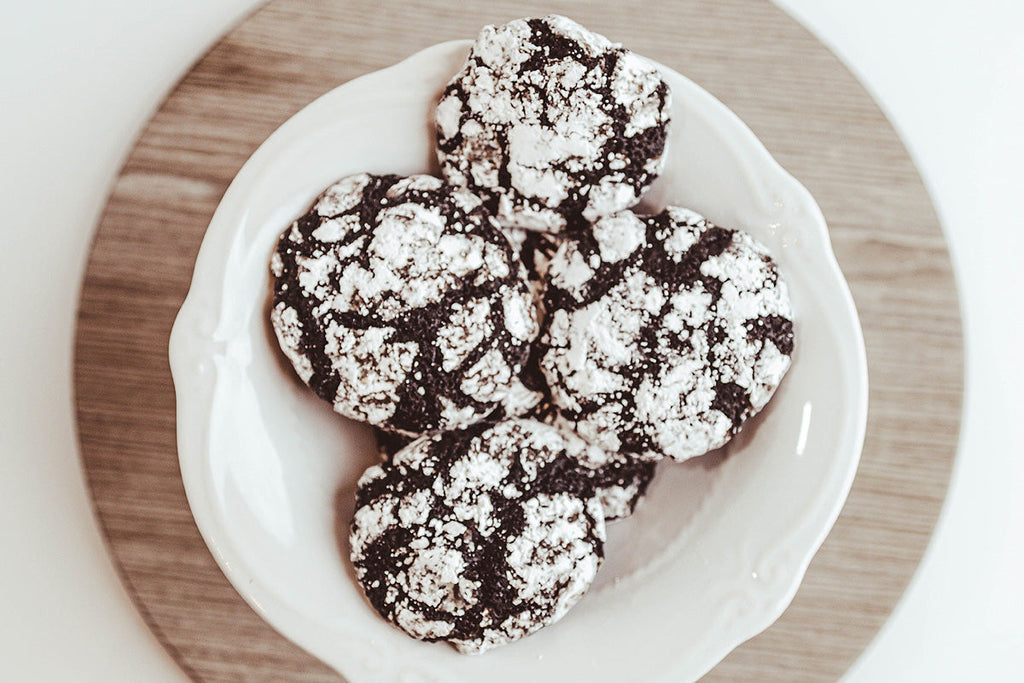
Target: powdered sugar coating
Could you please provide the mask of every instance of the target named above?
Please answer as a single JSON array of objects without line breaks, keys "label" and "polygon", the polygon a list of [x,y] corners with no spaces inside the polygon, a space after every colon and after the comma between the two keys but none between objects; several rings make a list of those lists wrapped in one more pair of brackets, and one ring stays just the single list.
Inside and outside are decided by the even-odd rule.
[{"label": "powdered sugar coating", "polygon": [[[642,460],[596,447],[581,450],[576,457],[577,475],[585,478],[594,489],[602,508],[606,522],[624,519],[632,515],[643,498],[656,472],[656,463]],[[572,430],[572,425],[563,420],[553,409],[547,418],[542,414],[536,414],[535,419],[541,420],[566,432]]]},{"label": "powdered sugar coating", "polygon": [[652,66],[632,53],[564,17],[553,15],[541,18],[523,19],[482,29],[461,72],[447,86],[437,106],[435,116],[442,173],[453,184],[468,187],[483,197],[501,224],[557,233],[581,218],[590,221],[634,205],[662,169],[670,106],[668,86]]},{"label": "powdered sugar coating", "polygon": [[[570,450],[575,467],[563,473],[566,486],[576,490],[584,490],[592,488],[601,505],[606,522],[622,519],[631,515],[642,498],[655,474],[655,463],[616,453],[612,453],[593,446],[584,446],[582,440],[572,435],[572,428],[561,419],[549,400],[545,398],[523,415],[524,419],[536,420],[563,430],[576,446]],[[415,439],[375,428],[374,433],[379,454],[383,462],[390,462],[395,454],[410,444]],[[544,392],[547,397],[546,386]]]},{"label": "powdered sugar coating", "polygon": [[550,281],[545,300],[547,313],[540,364],[561,417],[585,439],[607,450],[631,454],[644,459],[688,459],[723,445],[738,431],[744,420],[765,406],[790,366],[793,343],[793,316],[787,289],[766,249],[745,232],[718,228],[691,211],[672,207],[655,216],[637,216],[627,212],[600,220],[590,234],[565,243],[549,264]]},{"label": "powdered sugar coating", "polygon": [[477,197],[430,176],[380,176],[360,174],[344,178],[327,189],[308,212],[283,232],[270,264],[276,285],[271,320],[281,346],[300,378],[339,413],[383,428],[412,435],[462,426],[480,420],[506,404],[519,411],[525,398],[518,378],[538,328],[536,309],[525,278],[525,270]]},{"label": "powdered sugar coating", "polygon": [[532,420],[512,419],[419,438],[395,454],[391,463],[369,468],[360,480],[350,537],[351,557],[357,576],[372,605],[384,617],[414,637],[428,641],[445,640],[464,653],[478,653],[522,637],[558,620],[580,599],[593,580],[602,559],[605,530],[601,507],[591,489],[573,487],[580,482],[563,476],[586,443],[565,437],[559,430]]}]

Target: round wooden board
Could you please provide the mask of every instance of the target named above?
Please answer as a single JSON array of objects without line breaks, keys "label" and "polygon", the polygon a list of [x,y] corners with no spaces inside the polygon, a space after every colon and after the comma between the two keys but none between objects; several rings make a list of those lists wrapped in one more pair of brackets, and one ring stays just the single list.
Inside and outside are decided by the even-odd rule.
[{"label": "round wooden board", "polygon": [[494,2],[467,7],[437,0],[408,0],[383,4],[356,1],[276,0],[245,20],[199,61],[153,116],[118,178],[95,238],[81,297],[74,366],[82,456],[101,522],[126,583],[150,626],[188,674],[199,680],[338,680],[333,672],[276,633],[235,593],[213,560],[193,522],[180,478],[175,443],[175,402],[167,358],[169,329],[188,288],[196,251],[220,197],[243,162],[274,129],[315,97],[358,75],[387,66],[432,43],[474,36],[483,24],[559,12],[687,75],[725,102],[749,124],[778,160],[811,190],[825,213],[838,257],[858,305],[867,345],[871,390],[867,435],[860,468],[842,516],[813,562],[792,605],[773,627],[740,647],[709,674],[707,680],[833,680],[842,674],[877,632],[910,579],[923,553],[945,494],[957,442],[962,391],[962,345],[957,296],[945,243],[928,196],[901,142],[866,92],[828,50],[767,0],[663,0],[645,3],[589,2]]}]

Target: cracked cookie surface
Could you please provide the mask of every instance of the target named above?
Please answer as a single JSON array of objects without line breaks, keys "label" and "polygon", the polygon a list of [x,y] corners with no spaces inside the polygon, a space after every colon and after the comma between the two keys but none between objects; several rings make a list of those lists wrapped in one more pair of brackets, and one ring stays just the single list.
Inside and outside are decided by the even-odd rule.
[{"label": "cracked cookie surface", "polygon": [[523,266],[477,196],[427,175],[408,176],[359,174],[344,178],[327,189],[307,212],[282,233],[270,263],[275,285],[271,321],[281,347],[302,380],[343,415],[392,431],[413,435],[468,425],[505,406],[510,413],[522,412],[530,398],[518,379],[539,325]]},{"label": "cracked cookie surface", "polygon": [[655,216],[639,216],[627,211],[597,221],[590,233],[565,243],[551,260],[545,302],[547,317],[541,339],[541,366],[560,416],[582,437],[606,450],[630,454],[643,459],[689,459],[726,444],[746,420],[768,402],[790,365],[794,339],[792,310],[786,286],[766,249],[745,232],[717,227],[691,211],[671,206]]},{"label": "cracked cookie surface", "polygon": [[503,225],[557,233],[582,220],[589,221],[635,205],[663,167],[670,108],[670,90],[651,63],[564,17],[553,15],[485,27],[474,43],[465,66],[446,87],[435,112],[439,157],[443,176],[455,185],[466,186],[481,196]]},{"label": "cracked cookie surface", "polygon": [[350,536],[351,558],[363,590],[378,613],[413,637],[429,641],[447,641],[463,653],[478,653],[525,636],[561,618],[582,596],[593,580],[602,559],[605,531],[602,507],[586,480],[571,475],[578,452],[592,448],[552,427],[532,420],[511,419],[420,438],[395,453],[391,462],[369,468],[360,479]]},{"label": "cracked cookie surface", "polygon": [[[626,518],[632,514],[643,497],[655,474],[656,463],[592,448],[574,450],[575,468],[563,476],[585,478],[600,502],[606,522]],[[384,463],[390,462],[396,453],[411,443],[415,439],[375,428],[374,433],[379,455]],[[565,429],[557,423],[559,415],[546,397],[521,417]],[[574,484],[574,488],[581,489],[581,484]],[[546,385],[543,390],[546,396],[547,392]]]}]

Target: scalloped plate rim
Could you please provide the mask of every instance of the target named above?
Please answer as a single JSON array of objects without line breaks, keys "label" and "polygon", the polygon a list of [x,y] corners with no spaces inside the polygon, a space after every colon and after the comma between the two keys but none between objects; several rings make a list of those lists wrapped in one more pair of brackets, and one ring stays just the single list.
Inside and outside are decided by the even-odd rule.
[{"label": "scalloped plate rim", "polygon": [[[369,84],[412,69],[438,55],[467,48],[471,40],[442,43],[423,50],[390,67],[353,79],[313,101],[274,132],[253,154],[230,185],[214,215],[198,255],[189,292],[179,312],[171,334],[169,354],[177,398],[177,423],[180,465],[187,497],[199,530],[225,575],[244,599],[271,625],[342,672],[346,665],[322,654],[337,643],[323,634],[299,633],[309,628],[307,616],[294,610],[263,585],[248,583],[252,575],[239,566],[229,533],[209,505],[209,483],[203,474],[204,459],[196,455],[204,430],[203,412],[193,398],[202,395],[201,407],[208,407],[216,385],[210,383],[211,367],[202,363],[205,353],[215,349],[216,343],[202,337],[211,333],[203,327],[202,317],[212,307],[201,295],[217,284],[222,258],[238,236],[214,227],[223,224],[222,209],[255,166],[277,142],[299,128],[304,117]],[[864,438],[867,406],[867,371],[863,338],[852,297],[832,251],[824,218],[809,192],[775,161],[754,134],[731,110],[684,76],[658,64],[665,73],[692,85],[708,98],[704,104],[717,110],[715,122],[762,155],[751,163],[769,165],[805,203],[815,229],[811,246],[838,288],[843,316],[854,352],[846,359],[857,390],[853,400],[853,432],[845,443],[847,450],[843,468],[837,469],[830,490],[836,493],[823,502],[817,516],[791,531],[791,539],[799,538],[801,549],[782,590],[769,596],[758,614],[728,628],[729,637],[705,644],[700,661],[668,668],[663,674],[698,677],[709,670],[736,646],[764,630],[778,618],[793,599],[809,563],[828,534],[840,512],[855,475]]]}]

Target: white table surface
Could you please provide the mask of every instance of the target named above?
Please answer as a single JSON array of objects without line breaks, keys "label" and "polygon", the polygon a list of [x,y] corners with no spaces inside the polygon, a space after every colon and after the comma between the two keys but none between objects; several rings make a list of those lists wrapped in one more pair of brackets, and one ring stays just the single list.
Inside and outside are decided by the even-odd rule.
[{"label": "white table surface", "polygon": [[[255,0],[38,0],[28,3],[5,0],[0,3],[0,286],[4,293],[0,325],[0,681],[179,681],[185,678],[136,613],[107,554],[85,484],[76,441],[71,374],[75,311],[89,245],[110,185],[141,127],[177,80],[217,37],[259,3]],[[948,499],[922,566],[893,616],[847,677],[849,681],[1024,680],[1024,354],[1024,14],[1024,3],[1014,0],[777,0],[832,48],[866,84],[900,132],[932,193],[949,240],[960,289],[966,341],[966,396],[960,448]]]}]

